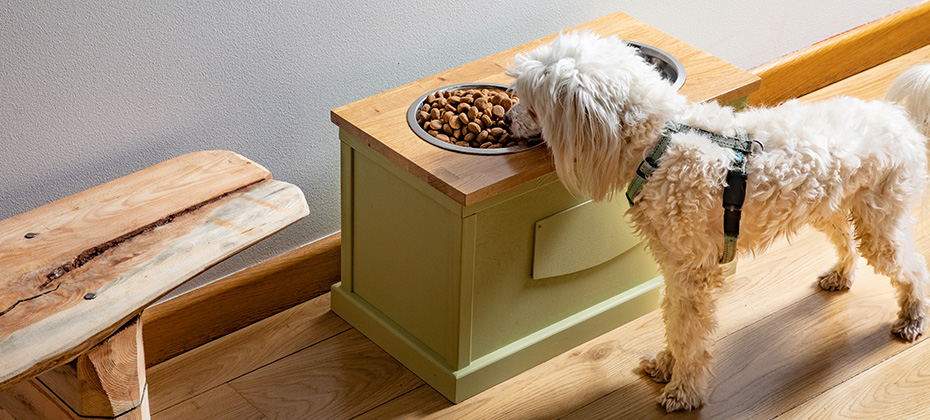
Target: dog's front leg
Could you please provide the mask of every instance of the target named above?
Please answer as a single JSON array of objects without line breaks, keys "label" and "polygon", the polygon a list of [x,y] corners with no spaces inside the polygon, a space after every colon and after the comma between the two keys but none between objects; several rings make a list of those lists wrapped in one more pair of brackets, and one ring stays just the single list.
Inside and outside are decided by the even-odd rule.
[{"label": "dog's front leg", "polygon": [[667,411],[688,410],[700,407],[703,403],[710,376],[711,350],[714,342],[716,298],[722,279],[722,273],[718,265],[706,268],[677,269],[670,273],[666,269],[666,283],[661,305],[666,328],[667,348],[660,353],[646,356],[641,363],[644,371],[660,382],[669,381],[658,401]]}]

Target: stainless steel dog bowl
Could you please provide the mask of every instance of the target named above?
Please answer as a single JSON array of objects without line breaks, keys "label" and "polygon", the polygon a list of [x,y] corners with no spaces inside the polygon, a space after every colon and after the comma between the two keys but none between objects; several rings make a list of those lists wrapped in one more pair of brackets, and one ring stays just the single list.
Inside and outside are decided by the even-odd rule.
[{"label": "stainless steel dog bowl", "polygon": [[631,46],[639,50],[640,55],[642,56],[657,69],[663,77],[670,82],[677,91],[685,83],[686,75],[685,69],[679,60],[664,51],[649,45],[633,41],[625,41]]},{"label": "stainless steel dog bowl", "polygon": [[407,111],[407,122],[411,129],[422,139],[438,147],[449,150],[463,153],[483,155],[496,155],[513,153],[531,149],[542,144],[541,139],[531,139],[529,144],[509,147],[503,147],[492,149],[486,149],[463,146],[445,142],[431,135],[420,126],[417,121],[417,114],[429,95],[435,92],[441,92],[451,90],[484,89],[489,89],[508,90],[509,86],[503,84],[481,83],[469,83],[452,85],[433,90],[428,92],[416,100]]}]

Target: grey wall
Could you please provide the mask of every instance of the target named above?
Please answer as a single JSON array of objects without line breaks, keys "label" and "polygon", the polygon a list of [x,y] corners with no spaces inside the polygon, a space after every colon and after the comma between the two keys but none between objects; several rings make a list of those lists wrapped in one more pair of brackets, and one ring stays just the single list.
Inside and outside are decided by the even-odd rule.
[{"label": "grey wall", "polygon": [[331,109],[620,10],[747,70],[847,30],[921,2],[917,0],[783,0],[764,2],[725,0],[706,2],[677,0],[579,1],[528,0],[439,2],[412,0],[391,2],[356,0],[337,2],[309,1],[139,1],[135,0],[69,1],[0,0],[0,220],[181,154],[204,149],[229,149],[240,153],[267,167],[276,178],[301,186],[312,209],[309,217],[270,239],[217,266],[182,287],[181,292],[288,251],[339,230],[338,131],[328,118]]}]

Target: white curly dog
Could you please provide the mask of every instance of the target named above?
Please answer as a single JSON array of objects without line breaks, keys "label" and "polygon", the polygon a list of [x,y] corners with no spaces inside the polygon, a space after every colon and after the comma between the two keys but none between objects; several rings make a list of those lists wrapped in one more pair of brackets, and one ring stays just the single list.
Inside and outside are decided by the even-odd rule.
[{"label": "white curly dog", "polygon": [[[858,250],[876,270],[892,280],[900,310],[891,332],[912,342],[926,329],[930,279],[923,256],[915,250],[912,209],[918,204],[928,179],[927,136],[930,131],[930,65],[916,66],[898,78],[888,92],[888,101],[866,101],[844,97],[813,103],[790,101],[777,107],[752,109],[741,112],[713,103],[689,103],[626,43],[615,37],[603,38],[589,32],[561,34],[550,44],[517,56],[508,73],[514,78],[511,87],[521,101],[508,112],[513,134],[521,138],[541,135],[551,151],[558,177],[569,191],[605,201],[624,191],[672,121],[734,138],[740,127],[759,145],[746,159],[747,182],[738,239],[738,251],[761,251],[778,238],[809,224],[826,234],[838,250],[838,262],[819,277],[819,285],[826,290],[848,289],[854,280]],[[725,241],[722,195],[738,152],[714,144],[705,133],[684,131],[670,134],[670,142],[629,212],[638,234],[644,236],[659,265],[665,283],[661,304],[666,330],[666,348],[643,358],[640,368],[658,382],[667,383],[658,401],[668,412],[701,407],[711,373],[711,350],[714,340],[716,294],[725,278],[720,263]]]}]

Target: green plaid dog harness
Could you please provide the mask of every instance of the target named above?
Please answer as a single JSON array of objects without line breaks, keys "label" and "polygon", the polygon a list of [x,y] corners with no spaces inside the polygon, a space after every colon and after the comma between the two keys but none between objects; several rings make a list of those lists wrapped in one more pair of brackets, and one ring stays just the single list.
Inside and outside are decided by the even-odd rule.
[{"label": "green plaid dog harness", "polygon": [[669,145],[673,134],[695,132],[709,138],[719,146],[731,149],[735,154],[735,159],[731,164],[726,177],[726,186],[723,193],[724,221],[724,231],[725,235],[724,252],[720,259],[721,265],[731,262],[736,254],[741,214],[741,208],[745,200],[747,177],[746,165],[748,157],[752,152],[752,142],[743,128],[737,128],[737,137],[728,137],[676,122],[669,122],[661,138],[652,151],[637,168],[635,176],[628,187],[626,195],[631,207],[635,204],[635,199],[642,191],[648,178],[653,174],[658,167],[658,161],[665,152]]}]

